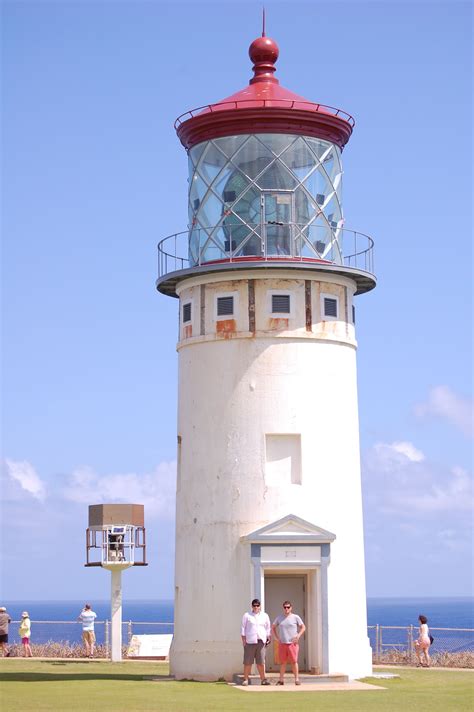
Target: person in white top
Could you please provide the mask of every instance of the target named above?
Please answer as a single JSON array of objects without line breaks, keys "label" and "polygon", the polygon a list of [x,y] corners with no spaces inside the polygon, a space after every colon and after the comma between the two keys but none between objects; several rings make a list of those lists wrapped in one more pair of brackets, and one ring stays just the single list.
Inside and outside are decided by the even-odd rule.
[{"label": "person in white top", "polygon": [[270,635],[271,631],[270,621],[268,615],[261,610],[261,604],[259,599],[253,599],[251,611],[247,612],[243,615],[241,627],[241,637],[244,650],[244,657],[243,661],[244,669],[244,678],[242,685],[246,686],[249,685],[249,677],[253,663],[255,660],[262,685],[270,685],[269,681],[265,678],[265,650],[271,639]]},{"label": "person in white top", "polygon": [[82,636],[86,651],[86,657],[93,658],[95,641],[94,622],[97,616],[95,612],[92,609],[90,604],[86,603],[77,620],[82,623]]},{"label": "person in white top", "polygon": [[[415,651],[418,661],[418,666],[426,667],[430,667],[430,661],[429,650],[432,638],[429,633],[429,629],[427,624],[428,620],[425,615],[419,615],[418,619],[420,624],[419,631],[419,637],[414,643]],[[424,662],[421,660],[423,655]]]}]

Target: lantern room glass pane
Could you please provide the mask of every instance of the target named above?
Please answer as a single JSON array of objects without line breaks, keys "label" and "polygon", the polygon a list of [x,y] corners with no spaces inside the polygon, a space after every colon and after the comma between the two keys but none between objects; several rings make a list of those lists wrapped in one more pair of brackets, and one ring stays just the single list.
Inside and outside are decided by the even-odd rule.
[{"label": "lantern room glass pane", "polygon": [[247,142],[236,153],[232,160],[245,175],[253,179],[265,170],[274,158],[271,152],[262,142],[251,136]]},{"label": "lantern room glass pane", "polygon": [[281,162],[277,160],[268,167],[256,180],[256,182],[260,188],[273,190],[280,189],[292,190],[296,187],[297,182],[290,172]]},{"label": "lantern room glass pane", "polygon": [[229,158],[233,156],[244,142],[248,140],[248,136],[244,135],[239,136],[233,136],[222,138],[214,139],[214,144]]},{"label": "lantern room glass pane", "polygon": [[298,180],[303,181],[306,176],[315,168],[318,163],[314,155],[306,145],[303,138],[300,138],[281,154],[280,158],[293,173],[294,173]]},{"label": "lantern room glass pane", "polygon": [[206,141],[202,143],[197,145],[190,149],[189,154],[188,154],[191,162],[194,167],[198,164],[200,158],[207,145]]},{"label": "lantern room glass pane", "polygon": [[196,211],[200,208],[200,204],[206,193],[208,189],[207,185],[200,176],[197,172],[191,179],[190,190],[189,195],[191,208]]},{"label": "lantern room glass pane", "polygon": [[199,210],[199,221],[202,226],[207,227],[213,227],[219,224],[222,217],[222,203],[220,199],[211,192],[210,191],[202,203]]}]

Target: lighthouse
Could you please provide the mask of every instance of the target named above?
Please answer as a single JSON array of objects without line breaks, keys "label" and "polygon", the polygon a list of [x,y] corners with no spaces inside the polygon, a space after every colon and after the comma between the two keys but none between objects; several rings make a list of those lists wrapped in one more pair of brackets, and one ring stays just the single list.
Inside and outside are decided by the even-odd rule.
[{"label": "lighthouse", "polygon": [[[372,238],[346,227],[342,198],[342,152],[353,131],[354,119],[344,111],[308,100],[282,87],[275,75],[278,45],[263,33],[248,48],[254,71],[247,87],[223,100],[185,113],[174,124],[189,161],[188,229],[162,240],[158,247],[159,269],[157,291],[179,299],[179,362],[174,636],[170,653],[171,670],[177,679],[213,680],[231,677],[242,669],[241,617],[253,598],[259,598],[272,619],[281,612],[281,603],[289,598],[307,629],[300,642],[300,670],[315,674],[342,673],[353,679],[372,673],[372,659],[367,630],[357,391],[355,297],[375,288]],[[267,670],[277,669],[271,645],[267,654]]]}]

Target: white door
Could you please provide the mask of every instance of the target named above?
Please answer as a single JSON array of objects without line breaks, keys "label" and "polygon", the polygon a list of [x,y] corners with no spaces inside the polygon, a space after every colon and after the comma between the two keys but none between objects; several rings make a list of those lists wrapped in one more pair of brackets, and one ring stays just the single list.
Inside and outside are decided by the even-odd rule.
[{"label": "white door", "polygon": [[269,191],[264,193],[264,212],[265,242],[266,247],[265,254],[269,256],[286,256],[292,254],[291,236],[292,220],[292,192],[277,192]]},{"label": "white door", "polygon": [[[265,610],[268,614],[272,623],[277,616],[283,613],[282,603],[286,600],[291,601],[294,613],[298,614],[306,625],[306,576],[289,574],[287,575],[270,575],[265,575],[264,581],[265,599]],[[306,633],[300,640],[300,644],[298,662],[300,670],[307,670]],[[279,668],[274,662],[274,642],[266,650],[266,670],[276,672]]]}]

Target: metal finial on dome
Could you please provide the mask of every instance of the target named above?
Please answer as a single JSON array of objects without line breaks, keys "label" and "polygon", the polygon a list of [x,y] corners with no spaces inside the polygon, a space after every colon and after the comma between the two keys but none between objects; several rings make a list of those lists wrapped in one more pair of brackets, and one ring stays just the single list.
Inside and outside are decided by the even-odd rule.
[{"label": "metal finial on dome", "polygon": [[249,84],[253,84],[259,82],[269,82],[278,84],[279,82],[273,75],[276,70],[274,65],[278,58],[279,54],[279,49],[277,44],[273,39],[266,37],[263,31],[261,38],[260,36],[252,42],[249,48],[249,57],[254,64],[253,69],[254,73],[254,77],[250,80]]},{"label": "metal finial on dome", "polygon": [[262,9],[262,37],[265,37],[265,6],[263,6]]}]

